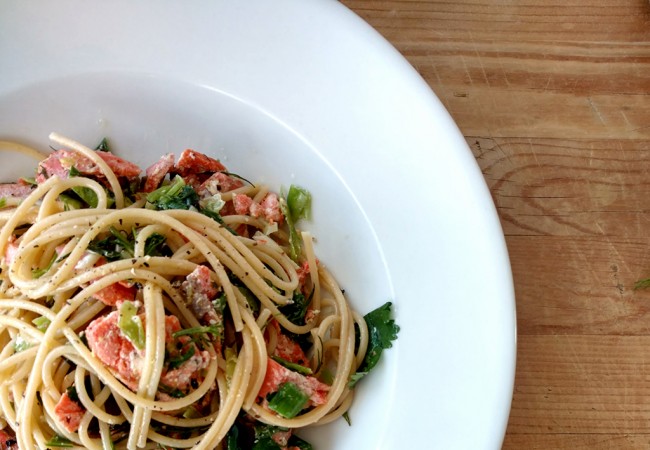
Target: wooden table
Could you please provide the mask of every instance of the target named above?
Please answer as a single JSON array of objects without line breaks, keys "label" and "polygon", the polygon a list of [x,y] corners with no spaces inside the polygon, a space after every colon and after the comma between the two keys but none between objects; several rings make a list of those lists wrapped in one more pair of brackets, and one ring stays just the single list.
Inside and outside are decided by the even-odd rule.
[{"label": "wooden table", "polygon": [[512,408],[503,449],[650,449],[650,290],[634,290],[635,282],[650,275],[650,5],[647,0],[440,0],[384,1],[344,0],[346,4],[379,31],[413,64],[446,106],[467,139],[490,188],[501,219],[511,259],[517,299],[518,331],[518,359]]}]

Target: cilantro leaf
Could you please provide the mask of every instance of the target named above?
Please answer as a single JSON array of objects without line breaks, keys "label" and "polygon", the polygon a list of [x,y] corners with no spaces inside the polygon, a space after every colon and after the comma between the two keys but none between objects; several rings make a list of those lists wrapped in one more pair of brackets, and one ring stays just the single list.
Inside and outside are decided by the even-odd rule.
[{"label": "cilantro leaf", "polygon": [[396,340],[400,328],[391,317],[391,302],[388,302],[365,315],[364,319],[368,327],[369,337],[369,342],[365,357],[355,374],[353,374],[348,385],[351,388],[372,369],[376,366],[381,356],[383,350],[392,347],[392,341]]},{"label": "cilantro leaf", "polygon": [[191,208],[199,209],[199,197],[195,190],[189,185],[187,185],[181,177],[177,175],[170,184],[167,184],[151,192],[147,197],[147,201],[154,209],[161,210],[180,209],[187,210]]}]

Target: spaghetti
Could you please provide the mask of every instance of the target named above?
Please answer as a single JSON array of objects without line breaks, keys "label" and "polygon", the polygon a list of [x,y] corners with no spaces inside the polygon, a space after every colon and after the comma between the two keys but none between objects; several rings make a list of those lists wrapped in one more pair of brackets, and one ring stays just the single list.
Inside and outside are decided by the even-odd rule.
[{"label": "spaghetti", "polygon": [[[43,449],[57,445],[88,449],[185,448],[205,449],[247,448],[266,439],[281,449],[312,448],[293,433],[294,429],[331,422],[347,412],[354,394],[349,381],[364,361],[369,340],[367,322],[351,309],[336,281],[315,256],[310,233],[295,231],[295,207],[263,186],[255,186],[228,172],[218,161],[188,149],[178,158],[166,154],[140,178],[139,168],[109,152],[96,151],[54,133],[49,138],[61,148],[46,156],[27,149],[27,153],[40,158],[36,179],[0,186],[0,227],[0,424],[7,448]],[[308,198],[306,191],[298,190],[299,198]]]}]

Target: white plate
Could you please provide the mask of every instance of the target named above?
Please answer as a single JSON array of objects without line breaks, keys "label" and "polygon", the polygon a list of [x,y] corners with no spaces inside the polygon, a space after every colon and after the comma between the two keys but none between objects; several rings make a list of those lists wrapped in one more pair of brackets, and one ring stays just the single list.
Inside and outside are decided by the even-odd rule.
[{"label": "white plate", "polygon": [[[319,449],[393,449],[398,448],[499,449],[508,417],[515,365],[515,316],[513,288],[506,247],[492,200],[474,159],[457,127],[423,80],[392,47],[360,19],[336,2],[295,0],[231,2],[130,1],[94,2],[66,0],[55,2],[3,2],[0,11],[0,139],[15,138],[46,150],[49,131],[57,131],[90,145],[109,135],[117,152],[144,165],[162,153],[191,147],[223,158],[232,171],[279,186],[297,182],[311,190],[315,197],[313,230],[318,240],[318,254],[340,280],[355,308],[364,312],[392,298],[401,330],[398,341],[372,375],[362,382],[351,413],[352,427],[342,421],[304,434]],[[7,180],[27,169],[18,163],[3,162],[0,174]]]}]

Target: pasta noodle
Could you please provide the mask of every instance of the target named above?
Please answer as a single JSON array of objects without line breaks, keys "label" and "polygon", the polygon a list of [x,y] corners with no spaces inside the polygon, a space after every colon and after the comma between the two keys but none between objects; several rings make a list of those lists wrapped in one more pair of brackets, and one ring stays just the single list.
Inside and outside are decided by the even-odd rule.
[{"label": "pasta noodle", "polygon": [[[16,149],[40,160],[36,181],[8,185],[0,215],[0,425],[21,449],[53,447],[53,440],[75,448],[98,449],[175,448],[226,449],[226,439],[262,439],[263,430],[270,431],[279,448],[303,448],[291,430],[331,422],[345,413],[353,400],[349,380],[362,363],[370,339],[365,320],[351,308],[336,281],[314,254],[313,237],[307,232],[295,234],[286,216],[286,203],[265,186],[255,186],[217,166],[218,161],[193,152],[183,164],[164,158],[148,170],[146,179],[128,173],[130,163],[53,133],[49,138],[62,149],[48,155],[3,141],[0,150]],[[173,189],[191,196],[182,208],[168,207],[154,197],[170,195]],[[297,387],[303,401],[284,412],[280,390]],[[290,257],[297,238],[300,254]]]}]

